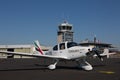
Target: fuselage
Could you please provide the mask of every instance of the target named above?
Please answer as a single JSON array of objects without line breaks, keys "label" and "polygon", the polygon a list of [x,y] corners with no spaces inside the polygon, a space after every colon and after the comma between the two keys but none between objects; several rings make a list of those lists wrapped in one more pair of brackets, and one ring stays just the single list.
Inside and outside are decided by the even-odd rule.
[{"label": "fuselage", "polygon": [[53,51],[49,51],[49,55],[56,56],[66,57],[66,59],[74,59],[82,57],[85,57],[87,52],[89,52],[88,48],[89,49],[92,50],[92,48],[90,47],[83,47],[78,45],[77,43],[73,42],[64,42],[62,43],[61,43],[57,45],[54,46],[52,50]]}]

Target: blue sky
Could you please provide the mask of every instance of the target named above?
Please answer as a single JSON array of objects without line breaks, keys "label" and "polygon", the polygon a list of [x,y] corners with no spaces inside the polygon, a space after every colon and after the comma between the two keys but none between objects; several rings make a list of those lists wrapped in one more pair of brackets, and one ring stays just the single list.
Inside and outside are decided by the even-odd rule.
[{"label": "blue sky", "polygon": [[91,40],[93,39],[94,35],[96,35],[98,40],[99,39],[102,43],[103,42],[111,43],[115,45],[120,46],[120,35],[119,37],[120,31],[120,0],[0,0],[0,44],[25,44],[32,43],[33,41],[38,39],[42,44],[47,45],[54,45],[57,41],[57,35],[58,25],[64,21],[65,18],[69,23],[73,25],[74,35],[74,41],[80,42],[80,41],[85,39],[87,38]]}]

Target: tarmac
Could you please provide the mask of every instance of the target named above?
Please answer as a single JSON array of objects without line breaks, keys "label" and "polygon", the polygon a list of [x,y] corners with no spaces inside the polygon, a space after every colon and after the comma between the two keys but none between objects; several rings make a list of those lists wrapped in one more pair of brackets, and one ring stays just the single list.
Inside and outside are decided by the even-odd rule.
[{"label": "tarmac", "polygon": [[55,70],[51,70],[47,69],[47,66],[52,63],[52,59],[48,59],[40,58],[41,59],[35,58],[28,59],[30,58],[26,59],[0,59],[0,80],[120,80],[120,58],[114,58],[104,59],[104,61],[100,61],[99,59],[87,59],[87,60],[94,68],[93,70],[89,71],[85,71],[81,69],[77,68],[77,66],[76,62],[72,61],[63,61],[59,62],[56,69]]}]

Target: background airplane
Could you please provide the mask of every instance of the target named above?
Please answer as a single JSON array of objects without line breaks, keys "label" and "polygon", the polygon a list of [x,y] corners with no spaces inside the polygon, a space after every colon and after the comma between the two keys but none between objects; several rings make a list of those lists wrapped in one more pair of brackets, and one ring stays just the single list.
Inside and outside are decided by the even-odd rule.
[{"label": "background airplane", "polygon": [[[34,44],[35,48],[33,53],[32,54],[30,53],[12,52],[4,51],[0,51],[0,53],[9,54],[19,55],[24,56],[39,57],[38,58],[42,57],[55,59],[54,60],[56,61],[54,63],[49,65],[48,68],[52,70],[55,69],[56,69],[56,67],[57,63],[61,60],[73,60],[77,62],[79,68],[81,68],[85,70],[91,70],[93,69],[92,65],[89,64],[86,60],[87,57],[96,55],[101,60],[103,61],[103,59],[101,55],[98,51],[98,50],[93,47],[86,47],[80,46],[76,43],[74,42],[63,42],[54,46],[51,50],[45,52],[43,51],[42,50],[38,41],[38,40],[34,42]],[[108,55],[108,51],[106,48],[103,53],[102,52],[102,56],[104,53],[104,55]]]}]

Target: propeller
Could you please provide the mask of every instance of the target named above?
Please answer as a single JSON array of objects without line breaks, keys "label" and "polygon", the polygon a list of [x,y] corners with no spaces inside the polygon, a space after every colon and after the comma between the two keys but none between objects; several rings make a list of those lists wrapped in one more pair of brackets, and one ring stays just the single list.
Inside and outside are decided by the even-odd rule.
[{"label": "propeller", "polygon": [[95,49],[95,51],[93,48],[92,52],[93,51],[102,62],[103,60],[103,59],[101,55],[99,54],[101,54],[99,50]]},{"label": "propeller", "polygon": [[88,51],[89,51],[86,55],[90,56],[94,56],[96,54],[98,58],[102,61],[103,61],[103,59],[101,55],[100,56],[101,52],[101,51],[96,48],[92,48],[92,50],[91,52],[89,48]]}]

